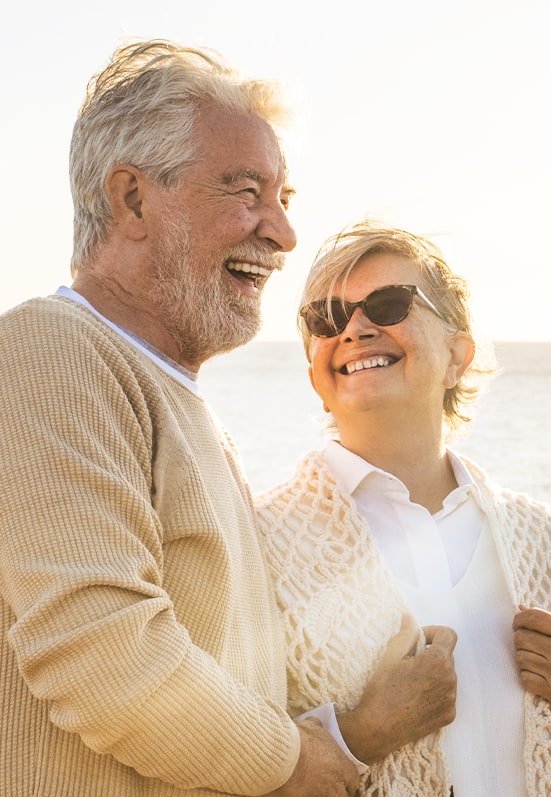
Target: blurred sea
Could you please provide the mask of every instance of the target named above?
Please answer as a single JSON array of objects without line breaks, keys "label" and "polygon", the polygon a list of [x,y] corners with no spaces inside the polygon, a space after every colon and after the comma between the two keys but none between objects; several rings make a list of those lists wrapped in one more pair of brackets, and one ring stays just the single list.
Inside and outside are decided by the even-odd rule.
[{"label": "blurred sea", "polygon": [[[298,458],[311,447],[323,447],[325,439],[322,429],[323,409],[308,380],[305,357],[300,342],[253,342],[231,353],[217,357],[202,367],[200,377],[201,390],[237,444],[253,493],[258,492],[291,476]],[[514,342],[495,344],[500,373],[492,379],[475,406],[475,417],[466,436],[460,437],[451,444],[453,449],[470,457],[503,485],[551,503],[551,342]]]}]

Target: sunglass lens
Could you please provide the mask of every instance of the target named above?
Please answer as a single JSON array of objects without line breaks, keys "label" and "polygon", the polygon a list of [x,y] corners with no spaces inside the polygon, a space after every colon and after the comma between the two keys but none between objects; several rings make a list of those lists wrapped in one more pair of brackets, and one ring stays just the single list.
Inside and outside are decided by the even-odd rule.
[{"label": "sunglass lens", "polygon": [[344,306],[340,300],[332,300],[330,303],[330,317],[328,320],[331,330],[330,335],[334,336],[341,333],[345,329],[350,317],[348,314],[346,306]]},{"label": "sunglass lens", "polygon": [[326,306],[326,302],[320,301],[311,303],[305,307],[302,314],[307,327],[311,334],[320,337],[325,337],[335,333],[331,331],[331,326],[327,317]]},{"label": "sunglass lens", "polygon": [[329,308],[326,300],[320,300],[309,304],[303,311],[303,316],[307,327],[311,334],[318,337],[332,337],[338,335],[345,327],[348,321],[345,310],[340,301],[336,300],[331,301]]},{"label": "sunglass lens", "polygon": [[374,323],[381,326],[387,326],[399,323],[406,318],[410,310],[413,298],[412,293],[404,286],[390,286],[371,293],[367,299],[365,309],[367,317]]}]

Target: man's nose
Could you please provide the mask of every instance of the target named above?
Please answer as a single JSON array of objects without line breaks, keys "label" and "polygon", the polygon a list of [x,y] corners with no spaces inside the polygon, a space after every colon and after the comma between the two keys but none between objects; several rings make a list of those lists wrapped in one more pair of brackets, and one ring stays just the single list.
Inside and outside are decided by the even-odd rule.
[{"label": "man's nose", "polygon": [[256,230],[258,237],[265,239],[270,241],[273,248],[278,251],[288,252],[294,249],[297,242],[297,238],[295,230],[288,217],[287,213],[283,207],[279,206],[263,216]]}]

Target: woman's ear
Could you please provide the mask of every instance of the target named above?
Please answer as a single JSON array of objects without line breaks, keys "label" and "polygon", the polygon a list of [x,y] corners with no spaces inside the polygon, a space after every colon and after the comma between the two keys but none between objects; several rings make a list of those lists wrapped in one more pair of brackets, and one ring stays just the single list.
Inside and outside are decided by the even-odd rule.
[{"label": "woman's ear", "polygon": [[449,352],[450,356],[445,378],[445,385],[446,389],[451,389],[455,387],[464,373],[471,363],[474,357],[475,351],[475,346],[472,337],[467,332],[459,331],[451,335]]},{"label": "woman's ear", "polygon": [[142,211],[142,206],[145,183],[145,178],[141,171],[130,165],[116,165],[109,173],[107,177],[105,187],[110,204],[114,227],[118,229],[124,237],[134,241],[139,241],[146,237],[147,230]]}]

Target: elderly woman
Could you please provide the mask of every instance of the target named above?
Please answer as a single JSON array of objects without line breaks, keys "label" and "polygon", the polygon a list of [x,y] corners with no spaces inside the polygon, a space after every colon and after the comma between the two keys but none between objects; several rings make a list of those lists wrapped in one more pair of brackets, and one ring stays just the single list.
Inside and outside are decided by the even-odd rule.
[{"label": "elderly woman", "polygon": [[[344,740],[355,757],[370,764],[363,776],[363,795],[513,796],[551,795],[551,614],[551,507],[493,485],[481,469],[448,449],[449,436],[468,420],[467,408],[476,396],[478,377],[493,371],[493,363],[475,343],[465,281],[452,272],[436,246],[414,234],[365,221],[331,239],[312,269],[305,285],[299,323],[309,364],[310,380],[331,419],[332,438],[323,451],[309,452],[299,464],[294,478],[259,497],[257,504],[269,562],[286,625],[291,710],[297,714],[332,701]],[[372,762],[362,725],[355,721],[366,698],[364,688],[375,673],[406,612],[412,613],[420,626],[440,624],[456,630],[455,664],[458,681],[456,715],[452,724]],[[425,646],[421,633],[417,654]]]}]

